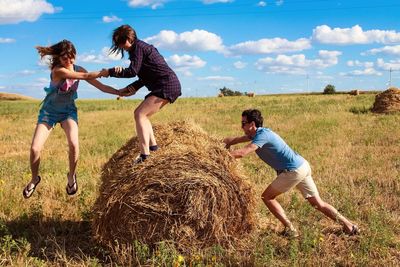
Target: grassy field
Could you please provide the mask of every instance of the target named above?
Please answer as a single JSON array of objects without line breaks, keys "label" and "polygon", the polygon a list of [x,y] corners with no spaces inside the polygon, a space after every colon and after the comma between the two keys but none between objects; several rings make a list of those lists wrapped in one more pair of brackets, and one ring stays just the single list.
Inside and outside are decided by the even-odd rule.
[{"label": "grassy field", "polygon": [[261,193],[274,177],[273,171],[254,155],[241,160],[244,169],[257,194],[259,229],[250,239],[248,249],[234,252],[225,250],[217,246],[191,255],[181,255],[172,248],[162,245],[155,251],[150,251],[144,246],[134,243],[135,255],[122,254],[120,258],[111,257],[110,252],[98,245],[92,238],[90,226],[91,208],[97,197],[102,166],[118,148],[134,135],[133,110],[140,102],[136,100],[78,100],[80,133],[80,159],[78,167],[78,175],[80,190],[76,196],[70,197],[65,193],[66,175],[68,166],[66,141],[62,129],[57,125],[46,144],[42,156],[41,173],[42,181],[34,195],[28,200],[23,199],[22,190],[30,178],[29,159],[30,143],[36,121],[40,101],[0,101],[0,266],[86,266],[121,265],[125,263],[160,266],[372,266],[400,266],[400,114],[378,115],[368,112],[374,101],[374,94],[354,96],[342,95],[288,95],[272,96],[209,98],[205,99],[193,98],[180,99],[152,118],[153,123],[164,123],[188,119],[193,120],[211,135],[222,137],[242,134],[240,127],[241,111],[248,108],[259,108],[265,117],[265,126],[272,128],[311,163],[313,175],[323,199],[335,206],[343,214],[360,225],[362,232],[360,236],[349,237],[343,234],[339,225],[325,218],[305,202],[297,191],[278,197],[289,216],[301,232],[301,238],[289,241],[278,234],[281,227],[276,219],[266,210],[260,198]]}]

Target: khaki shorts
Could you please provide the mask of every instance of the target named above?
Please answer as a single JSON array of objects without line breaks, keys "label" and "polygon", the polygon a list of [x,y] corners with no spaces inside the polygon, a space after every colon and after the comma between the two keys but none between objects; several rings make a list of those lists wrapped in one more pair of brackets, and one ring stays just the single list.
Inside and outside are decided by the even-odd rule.
[{"label": "khaki shorts", "polygon": [[311,175],[311,169],[309,164],[306,160],[300,167],[295,170],[291,171],[285,171],[278,175],[275,180],[271,183],[271,187],[276,190],[282,193],[286,192],[292,188],[295,187],[302,193],[303,197],[307,199],[307,198],[319,195],[317,188],[315,184]]}]

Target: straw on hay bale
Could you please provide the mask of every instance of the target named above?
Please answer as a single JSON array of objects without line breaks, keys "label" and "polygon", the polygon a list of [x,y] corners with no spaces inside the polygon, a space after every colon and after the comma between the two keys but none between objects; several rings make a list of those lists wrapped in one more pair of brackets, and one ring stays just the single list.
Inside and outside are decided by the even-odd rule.
[{"label": "straw on hay bale", "polygon": [[385,91],[377,95],[376,95],[374,104],[372,108],[372,111],[378,113],[389,113],[393,112],[400,111],[400,91],[398,88],[392,87]]},{"label": "straw on hay bale", "polygon": [[155,125],[154,130],[160,149],[142,164],[136,165],[131,164],[139,152],[136,136],[130,140],[112,156],[103,168],[100,194],[94,206],[93,228],[96,239],[106,245],[113,245],[115,239],[120,244],[132,244],[135,239],[151,246],[160,241],[168,240],[173,242],[177,248],[183,251],[211,246],[217,244],[227,247],[234,245],[254,229],[254,213],[255,203],[250,185],[246,181],[245,177],[241,174],[236,161],[230,156],[219,140],[210,136],[193,123],[178,122],[167,125]]}]

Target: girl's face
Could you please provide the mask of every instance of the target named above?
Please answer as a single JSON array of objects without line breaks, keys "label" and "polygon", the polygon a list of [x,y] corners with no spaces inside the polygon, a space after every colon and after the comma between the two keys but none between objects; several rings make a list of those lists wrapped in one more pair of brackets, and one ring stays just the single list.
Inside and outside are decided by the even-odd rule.
[{"label": "girl's face", "polygon": [[129,40],[125,40],[127,41],[124,43],[119,44],[118,47],[125,50],[126,51],[127,51],[131,48],[132,44]]},{"label": "girl's face", "polygon": [[60,62],[62,65],[62,66],[66,68],[74,64],[75,60],[75,57],[71,57],[67,54],[65,54],[58,57],[60,58]]}]

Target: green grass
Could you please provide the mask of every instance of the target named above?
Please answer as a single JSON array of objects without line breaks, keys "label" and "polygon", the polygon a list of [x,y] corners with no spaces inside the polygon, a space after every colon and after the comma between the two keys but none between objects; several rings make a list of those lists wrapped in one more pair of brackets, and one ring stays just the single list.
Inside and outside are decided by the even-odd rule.
[{"label": "green grass", "polygon": [[0,266],[94,266],[126,264],[164,266],[252,266],[400,266],[400,114],[377,115],[368,111],[374,100],[374,94],[364,94],[355,97],[343,94],[329,95],[285,95],[246,97],[202,98],[182,98],[172,105],[167,106],[152,118],[152,123],[167,123],[179,120],[192,120],[213,136],[222,137],[242,134],[240,127],[240,117],[242,110],[249,108],[259,108],[265,117],[265,126],[270,127],[281,135],[288,143],[311,163],[313,175],[323,199],[334,206],[343,214],[361,225],[362,234],[356,238],[343,235],[339,226],[324,217],[307,204],[295,190],[278,198],[301,233],[301,238],[297,240],[288,240],[276,234],[281,229],[277,220],[267,211],[260,198],[262,192],[274,177],[274,172],[254,155],[241,159],[245,172],[255,189],[261,230],[252,236],[247,249],[234,252],[215,246],[190,255],[182,255],[166,243],[153,250],[140,243],[135,243],[129,248],[114,247],[122,255],[118,258],[111,258],[111,251],[101,247],[91,238],[91,208],[98,195],[101,167],[126,141],[134,135],[133,110],[141,102],[137,100],[79,100],[80,152],[78,175],[80,190],[77,196],[70,198],[65,193],[66,174],[68,170],[67,144],[62,130],[58,125],[51,135],[42,154],[41,173],[43,180],[32,198],[25,200],[22,196],[22,189],[30,179],[29,158],[30,144],[37,117],[40,101],[0,101]]}]

